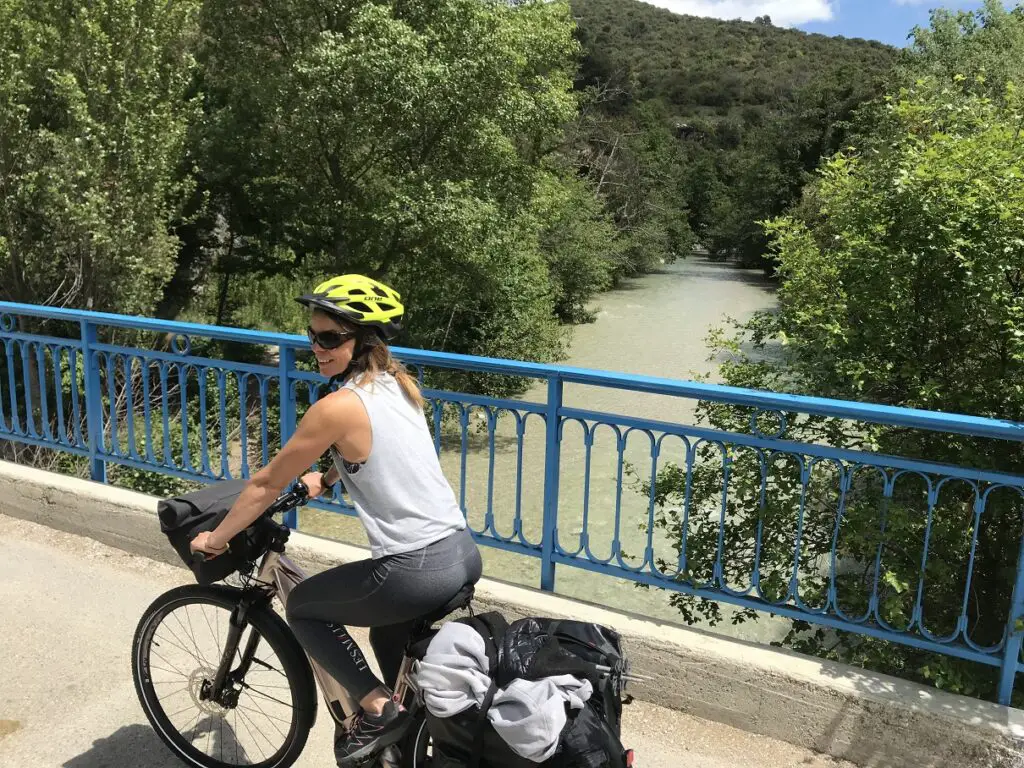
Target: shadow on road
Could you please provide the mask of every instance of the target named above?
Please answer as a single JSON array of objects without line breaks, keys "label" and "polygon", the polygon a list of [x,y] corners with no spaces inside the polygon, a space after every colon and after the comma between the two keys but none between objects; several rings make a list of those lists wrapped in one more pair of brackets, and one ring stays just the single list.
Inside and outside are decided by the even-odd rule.
[{"label": "shadow on road", "polygon": [[[65,762],[62,768],[123,768],[128,765],[134,768],[180,768],[184,763],[163,743],[149,725],[135,724],[119,729],[109,736],[96,740],[91,749]],[[209,719],[198,725],[195,735],[198,739],[196,744],[203,751],[214,756],[232,755],[235,759],[249,760],[244,749],[239,746],[231,729],[218,719]],[[210,739],[206,744],[207,749],[203,749],[203,734],[208,732]]]},{"label": "shadow on road", "polygon": [[90,750],[65,762],[62,768],[120,768],[124,766],[136,766],[140,768],[180,768],[182,762],[172,754],[155,733],[148,725],[135,724],[120,728],[109,736],[96,740]]}]

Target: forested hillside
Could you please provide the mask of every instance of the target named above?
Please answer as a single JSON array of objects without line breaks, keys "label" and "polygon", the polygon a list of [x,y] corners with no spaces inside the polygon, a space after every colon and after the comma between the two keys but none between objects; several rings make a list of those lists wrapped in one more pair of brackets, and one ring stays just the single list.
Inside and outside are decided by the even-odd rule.
[{"label": "forested hillside", "polygon": [[[715,254],[737,257],[746,264],[761,264],[766,244],[759,221],[780,213],[796,200],[809,172],[842,145],[853,109],[879,94],[897,51],[877,42],[828,37],[773,27],[767,17],[753,23],[683,16],[633,0],[574,0],[572,4],[584,53],[576,87],[587,90],[594,116],[584,128],[591,175],[609,181],[609,167],[629,178],[633,162],[647,169],[666,220],[684,219],[697,239]],[[617,212],[628,211],[628,205],[618,205]]]}]

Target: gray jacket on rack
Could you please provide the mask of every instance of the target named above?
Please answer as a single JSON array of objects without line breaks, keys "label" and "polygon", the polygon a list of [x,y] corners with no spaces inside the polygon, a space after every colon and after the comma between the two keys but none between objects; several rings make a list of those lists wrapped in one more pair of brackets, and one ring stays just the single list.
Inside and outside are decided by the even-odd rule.
[{"label": "gray jacket on rack", "polygon": [[[593,693],[591,682],[568,675],[558,675],[535,680],[517,679],[496,692],[487,716],[491,725],[512,750],[524,758],[539,763],[551,757],[557,749],[560,735],[566,723],[566,704],[573,709],[581,709]],[[449,622],[443,626],[431,641],[423,660],[417,663],[413,680],[423,693],[427,710],[436,717],[450,717],[482,704],[491,683],[484,640],[473,628],[459,622]]]}]

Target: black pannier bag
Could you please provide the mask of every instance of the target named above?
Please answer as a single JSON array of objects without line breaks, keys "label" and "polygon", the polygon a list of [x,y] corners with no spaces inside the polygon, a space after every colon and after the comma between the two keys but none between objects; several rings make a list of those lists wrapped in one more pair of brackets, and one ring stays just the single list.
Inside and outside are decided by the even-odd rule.
[{"label": "black pannier bag", "polygon": [[[632,753],[624,748],[620,740],[622,686],[625,663],[619,635],[613,630],[598,624],[545,618],[526,618],[508,625],[499,613],[494,612],[457,620],[474,628],[483,638],[490,668],[491,687],[481,706],[474,706],[454,716],[438,717],[427,711],[426,720],[433,744],[433,759],[439,768],[531,768],[539,764],[517,754],[492,727],[486,715],[495,692],[517,678],[535,679],[566,674],[591,681],[593,693],[582,709],[568,711],[566,726],[561,730],[557,751],[542,765],[551,768],[625,768],[632,763]],[[409,649],[414,657],[423,659],[431,637],[426,637]]]},{"label": "black pannier bag", "polygon": [[251,526],[234,537],[230,542],[230,551],[197,564],[193,562],[189,544],[201,531],[213,531],[226,516],[248,482],[244,479],[217,482],[198,490],[162,500],[158,503],[158,515],[161,529],[185,564],[191,569],[198,583],[205,585],[222,580],[236,571],[248,569],[265,551],[265,535],[261,535],[258,528]]},{"label": "black pannier bag", "polygon": [[498,686],[503,687],[516,678],[537,679],[552,675],[569,674],[590,680],[594,691],[590,703],[616,736],[620,736],[623,683],[626,663],[619,634],[610,628],[596,623],[548,618],[526,618],[512,624],[504,635],[499,655]]}]

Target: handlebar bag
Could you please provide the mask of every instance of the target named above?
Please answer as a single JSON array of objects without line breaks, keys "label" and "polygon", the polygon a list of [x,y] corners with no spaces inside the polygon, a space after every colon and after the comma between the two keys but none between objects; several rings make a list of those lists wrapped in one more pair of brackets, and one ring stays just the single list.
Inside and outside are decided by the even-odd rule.
[{"label": "handlebar bag", "polygon": [[197,490],[161,500],[158,504],[158,514],[161,530],[184,563],[191,569],[198,583],[205,585],[221,580],[255,561],[262,553],[260,538],[256,529],[251,526],[231,539],[229,551],[216,557],[193,564],[189,544],[200,532],[214,530],[226,516],[248,482],[245,478],[217,482]]}]

